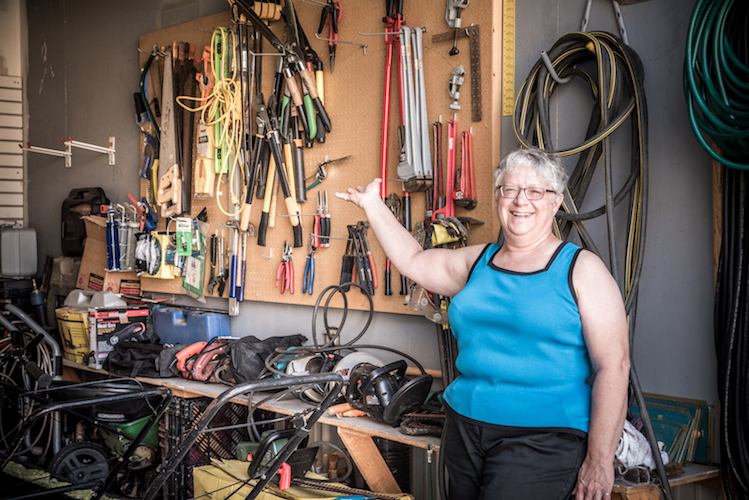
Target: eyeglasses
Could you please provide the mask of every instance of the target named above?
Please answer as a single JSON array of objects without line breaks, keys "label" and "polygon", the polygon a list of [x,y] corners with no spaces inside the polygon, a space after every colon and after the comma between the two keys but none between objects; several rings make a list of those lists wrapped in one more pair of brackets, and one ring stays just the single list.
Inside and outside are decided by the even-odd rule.
[{"label": "eyeglasses", "polygon": [[524,192],[527,199],[533,201],[541,200],[548,192],[554,193],[555,191],[539,187],[532,187],[520,188],[516,186],[506,185],[501,185],[499,189],[501,196],[505,198],[515,199],[522,190]]}]

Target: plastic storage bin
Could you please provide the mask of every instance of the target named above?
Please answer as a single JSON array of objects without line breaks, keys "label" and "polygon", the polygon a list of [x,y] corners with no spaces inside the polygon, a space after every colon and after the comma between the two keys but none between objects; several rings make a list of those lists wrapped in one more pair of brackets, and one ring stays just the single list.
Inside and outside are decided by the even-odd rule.
[{"label": "plastic storage bin", "polygon": [[230,320],[227,314],[220,313],[188,310],[176,307],[168,307],[156,306],[153,311],[154,329],[162,344],[189,344],[200,341],[208,341],[215,337],[230,336]]}]

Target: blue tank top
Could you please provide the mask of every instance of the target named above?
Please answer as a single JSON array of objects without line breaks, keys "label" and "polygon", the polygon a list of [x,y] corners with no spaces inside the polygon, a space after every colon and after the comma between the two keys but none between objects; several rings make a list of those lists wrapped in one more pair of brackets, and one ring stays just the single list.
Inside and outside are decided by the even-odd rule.
[{"label": "blue tank top", "polygon": [[582,333],[581,320],[571,279],[574,263],[581,249],[570,243],[562,243],[543,270],[527,273],[509,271],[495,266],[491,261],[500,248],[496,243],[488,245],[474,264],[465,287],[452,300],[449,307],[450,323],[459,348],[456,366],[460,374],[445,391],[444,397],[448,405],[460,415],[483,423],[517,427],[574,429],[589,432],[591,386],[585,381],[594,373]]}]

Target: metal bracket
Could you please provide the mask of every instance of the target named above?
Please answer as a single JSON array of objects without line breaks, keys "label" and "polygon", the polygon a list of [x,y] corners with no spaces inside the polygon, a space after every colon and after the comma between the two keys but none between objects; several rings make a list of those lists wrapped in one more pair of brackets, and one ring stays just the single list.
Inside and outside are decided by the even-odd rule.
[{"label": "metal bracket", "polygon": [[72,147],[76,147],[88,150],[107,154],[109,158],[109,165],[115,165],[115,137],[110,135],[108,147],[99,146],[78,141],[74,141],[70,136],[67,140],[61,139],[65,147],[64,151],[34,146],[32,146],[29,142],[25,148],[21,143],[19,146],[22,150],[53,156],[65,158],[65,167],[72,167]]},{"label": "metal bracket", "polygon": [[[615,0],[611,0],[612,5],[619,29],[619,33],[623,41],[627,45],[629,45],[627,33],[619,3]],[[592,6],[593,0],[587,0],[587,1],[581,25],[581,32],[587,32],[588,28],[590,14]]]}]

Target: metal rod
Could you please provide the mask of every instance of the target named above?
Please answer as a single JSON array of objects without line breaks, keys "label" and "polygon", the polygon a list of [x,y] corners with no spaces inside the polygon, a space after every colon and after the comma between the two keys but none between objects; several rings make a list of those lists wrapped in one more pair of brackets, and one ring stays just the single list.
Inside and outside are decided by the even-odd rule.
[{"label": "metal rod", "polygon": [[[322,37],[315,33],[315,37],[319,40],[347,44],[358,45],[362,47],[364,54],[365,56],[366,54],[366,49],[369,45],[356,42],[344,41],[340,40],[336,40]],[[358,33],[362,35],[364,34],[362,33]]]}]

